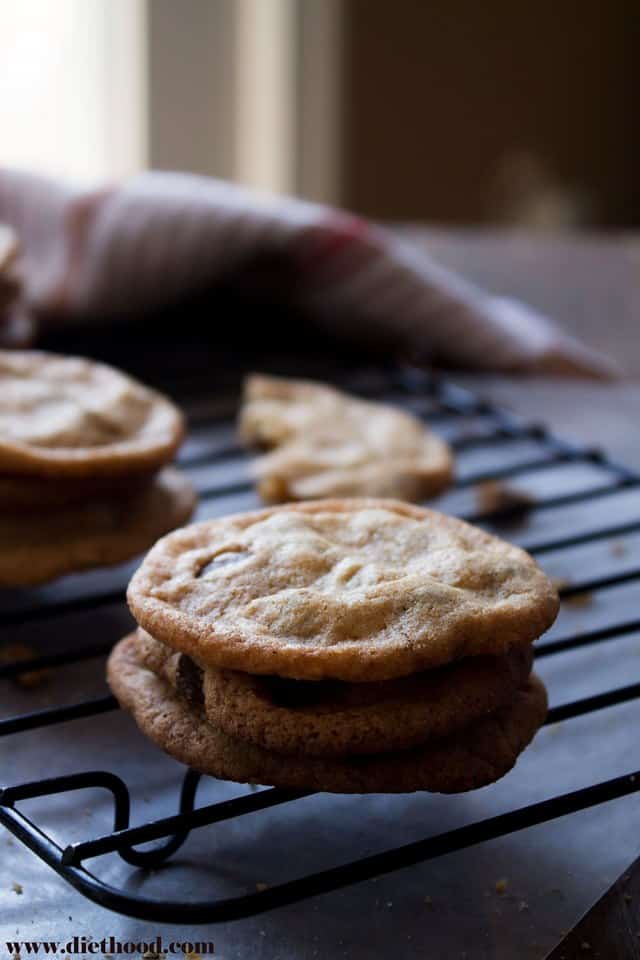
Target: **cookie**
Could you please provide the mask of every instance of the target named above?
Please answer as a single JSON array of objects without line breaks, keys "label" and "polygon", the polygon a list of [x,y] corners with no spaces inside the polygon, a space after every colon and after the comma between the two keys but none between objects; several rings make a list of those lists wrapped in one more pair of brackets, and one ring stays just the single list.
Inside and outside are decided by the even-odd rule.
[{"label": "cookie", "polygon": [[0,586],[34,585],[74,572],[98,566],[123,562],[143,552],[163,534],[188,520],[195,506],[196,496],[190,483],[179,471],[166,467],[140,491],[124,498],[92,500],[53,511],[8,513],[0,514]]},{"label": "cookie", "polygon": [[508,705],[472,724],[460,733],[415,749],[348,758],[286,757],[230,736],[207,722],[203,709],[188,703],[173,690],[167,681],[141,665],[136,648],[136,635],[132,634],[116,645],[108,661],[108,678],[112,691],[122,706],[131,712],[142,732],[174,758],[202,772],[222,779],[276,786],[284,788],[345,793],[389,792],[398,793],[420,790],[449,793],[471,790],[493,782],[508,772],[545,719],[547,707],[546,692],[540,681],[534,675]]},{"label": "cookie", "polygon": [[530,643],[550,626],[558,612],[558,594],[532,558],[522,550],[464,522],[429,510],[391,500],[357,499],[294,504],[206,521],[169,534],[153,547],[131,581],[127,597],[136,620],[148,633],[203,665],[314,681],[330,678],[354,682],[390,680],[470,656],[503,654]]},{"label": "cookie", "polygon": [[297,681],[208,668],[204,671],[184,654],[178,653],[139,629],[136,649],[141,664],[168,680],[177,692],[194,704],[202,704],[208,721],[222,732],[277,753],[317,756],[335,756],[386,752],[413,747],[449,735],[506,704],[527,681],[533,659],[531,647],[518,648],[501,657],[471,657],[457,663],[396,680],[374,683],[349,684],[339,681]]},{"label": "cookie", "polygon": [[398,408],[353,397],[324,384],[254,375],[247,378],[239,428],[241,439],[246,443],[275,449],[256,460],[252,468],[260,495],[266,503],[333,497],[394,497],[417,502],[439,493],[451,483],[454,469],[449,447],[417,418]]},{"label": "cookie", "polygon": [[150,482],[153,475],[139,472],[128,476],[66,477],[58,478],[29,475],[0,475],[0,511],[15,510],[39,510],[84,502],[91,499],[127,497],[137,491],[143,490]]},{"label": "cookie", "polygon": [[0,351],[0,473],[7,475],[35,475],[39,477],[76,477],[117,476],[152,472],[171,460],[183,436],[184,426],[181,414],[166,398],[111,367],[90,360],[32,351]]}]

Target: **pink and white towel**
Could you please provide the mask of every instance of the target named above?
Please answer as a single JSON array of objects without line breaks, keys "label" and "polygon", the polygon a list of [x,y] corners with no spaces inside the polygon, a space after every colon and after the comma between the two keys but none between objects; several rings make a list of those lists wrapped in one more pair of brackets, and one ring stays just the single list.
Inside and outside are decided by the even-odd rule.
[{"label": "pink and white towel", "polygon": [[[602,359],[555,327],[548,319],[518,301],[489,294],[447,270],[390,231],[340,211],[294,199],[265,196],[230,183],[179,173],[146,172],[120,185],[90,191],[16,171],[0,170],[0,220],[16,229],[22,249],[22,272],[29,315],[44,323],[132,317],[164,307],[242,273],[260,257],[287,267],[281,282],[291,302],[333,334],[383,343],[399,355],[417,362],[502,371],[555,372],[606,376],[609,371]],[[5,317],[5,341],[11,334]]]}]

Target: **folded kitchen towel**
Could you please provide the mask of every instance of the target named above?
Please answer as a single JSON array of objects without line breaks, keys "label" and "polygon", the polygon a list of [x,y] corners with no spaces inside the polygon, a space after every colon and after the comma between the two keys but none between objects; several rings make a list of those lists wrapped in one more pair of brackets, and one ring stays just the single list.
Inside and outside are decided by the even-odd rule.
[{"label": "folded kitchen towel", "polygon": [[[92,191],[23,172],[0,169],[0,221],[13,227],[20,241],[24,297],[34,324],[141,316],[223,283],[231,276],[252,286],[258,261],[269,265],[271,295],[280,296],[333,335],[379,343],[412,362],[481,369],[606,376],[612,372],[605,360],[559,330],[551,321],[518,301],[489,294],[444,268],[394,232],[343,212],[296,199],[267,196],[227,182],[181,173],[145,172],[119,185]],[[8,312],[0,328],[6,342],[25,338],[24,312],[17,336]]]}]

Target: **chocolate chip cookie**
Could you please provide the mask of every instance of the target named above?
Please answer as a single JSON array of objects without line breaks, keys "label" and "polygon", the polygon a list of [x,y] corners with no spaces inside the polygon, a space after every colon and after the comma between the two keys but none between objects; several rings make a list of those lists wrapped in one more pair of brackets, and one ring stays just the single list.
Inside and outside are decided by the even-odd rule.
[{"label": "chocolate chip cookie", "polygon": [[170,461],[183,437],[184,425],[182,416],[175,406],[163,396],[111,367],[84,358],[70,357],[36,351],[0,351],[0,474],[46,477],[115,476],[156,470]]},{"label": "chocolate chip cookie", "polygon": [[122,562],[144,551],[163,534],[189,520],[195,505],[195,494],[189,480],[173,468],[167,468],[183,436],[183,417],[169,400],[110,367],[89,360],[32,351],[0,351],[0,586],[32,585],[95,566]]},{"label": "chocolate chip cookie", "polygon": [[391,500],[349,499],[294,504],[206,521],[169,534],[153,547],[128,586],[129,605],[139,624],[153,636],[194,659],[200,665],[307,680],[332,679],[355,683],[388,680],[433,668],[468,656],[500,656],[529,644],[550,626],[558,611],[558,593],[530,556],[519,548],[462,521],[422,508]]},{"label": "chocolate chip cookie", "polygon": [[545,719],[547,692],[531,671],[533,640],[551,624],[558,610],[558,596],[549,580],[525,552],[461,521],[395,500],[355,499],[294,504],[212,520],[167,535],[149,553],[131,581],[127,597],[140,627],[116,646],[108,662],[108,682],[122,706],[131,711],[142,731],[178,760],[220,778],[304,789],[346,792],[463,791],[490,783],[507,772]]},{"label": "chocolate chip cookie", "polygon": [[470,724],[457,734],[433,740],[412,749],[337,758],[328,758],[306,755],[284,756],[228,734],[212,724],[201,707],[180,696],[166,679],[144,666],[138,653],[136,633],[117,644],[109,659],[108,676],[111,688],[123,707],[131,712],[141,730],[175,759],[205,773],[227,780],[266,784],[287,788],[345,793],[389,792],[396,793],[420,790],[449,793],[471,790],[495,781],[508,772],[543,722],[547,708],[546,692],[540,681],[532,675],[506,705]]},{"label": "chocolate chip cookie", "polygon": [[502,656],[469,657],[452,664],[389,681],[356,683],[337,681],[298,681],[275,676],[262,676],[203,667],[139,629],[136,645],[139,662],[170,682],[171,686],[193,704],[202,705],[208,722],[228,735],[282,754],[337,757],[405,749],[453,734],[512,700],[517,690],[526,685],[531,670],[532,652],[530,647],[517,648]]},{"label": "chocolate chip cookie", "polygon": [[410,501],[419,501],[439,493],[452,482],[453,460],[448,446],[414,416],[393,406],[361,400],[324,384],[256,375],[247,378],[240,420],[240,437],[246,444],[266,447],[270,451],[255,461],[253,470],[262,499],[268,503],[329,497],[395,497]]}]

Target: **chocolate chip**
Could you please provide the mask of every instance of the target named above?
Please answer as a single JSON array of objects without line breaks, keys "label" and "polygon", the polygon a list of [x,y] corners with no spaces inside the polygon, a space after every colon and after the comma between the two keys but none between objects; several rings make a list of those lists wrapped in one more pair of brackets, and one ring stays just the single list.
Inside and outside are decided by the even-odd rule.
[{"label": "chocolate chip", "polygon": [[337,697],[343,685],[338,681],[307,681],[295,680],[274,676],[262,677],[263,682],[269,693],[270,698],[276,705],[291,709],[312,705],[319,706],[325,701]]},{"label": "chocolate chip", "polygon": [[197,706],[202,706],[204,702],[203,683],[203,671],[191,658],[184,654],[181,654],[178,660],[176,671],[176,685],[177,691],[190,705]]}]

